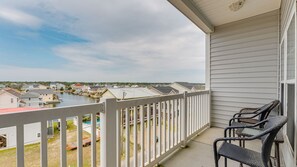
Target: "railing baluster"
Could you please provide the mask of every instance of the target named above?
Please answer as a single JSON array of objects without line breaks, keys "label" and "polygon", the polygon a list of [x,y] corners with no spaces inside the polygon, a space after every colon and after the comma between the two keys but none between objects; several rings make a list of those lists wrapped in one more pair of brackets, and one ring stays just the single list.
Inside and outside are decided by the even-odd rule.
[{"label": "railing baluster", "polygon": [[145,142],[144,144],[145,138],[144,140],[145,136],[144,125],[145,124],[144,119],[144,107],[142,104],[140,107],[140,112],[141,130],[140,128],[141,134],[141,167],[145,165],[145,152],[144,148],[145,146]]},{"label": "railing baluster", "polygon": [[64,117],[63,116],[60,120],[60,146],[61,144],[60,149],[60,165],[61,167],[65,167],[67,166],[67,162],[66,145],[66,141],[67,143],[66,136],[66,118]]},{"label": "railing baluster", "polygon": [[156,143],[156,103],[153,103],[153,160],[157,159],[156,158],[156,153],[157,155],[156,148],[157,148]]},{"label": "railing baluster", "polygon": [[150,104],[147,104],[147,151],[146,149],[147,153],[147,162],[150,163],[151,161],[151,125],[150,123],[151,121],[150,117],[151,119],[151,114],[150,110],[151,108]]},{"label": "railing baluster", "polygon": [[181,126],[182,128],[181,122],[182,116],[181,111],[182,113],[182,105],[183,107],[182,101],[183,103],[182,99],[179,99],[178,102],[179,102],[178,107],[178,133],[179,131],[178,138],[178,142],[182,141],[181,140],[182,135],[182,131]]},{"label": "railing baluster", "polygon": [[159,156],[161,156],[162,150],[162,127],[161,129],[162,125],[162,118],[161,120],[162,116],[162,111],[161,104],[163,103],[159,102],[158,105],[158,123],[159,135],[158,139],[159,151]]},{"label": "railing baluster", "polygon": [[130,109],[128,108],[126,108],[126,167],[130,167]]},{"label": "railing baluster", "polygon": [[172,122],[173,128],[173,133],[172,131],[173,135],[173,139],[172,143],[174,143],[171,145],[175,146],[176,142],[175,144],[176,140],[176,125],[177,127],[176,120],[176,100],[174,100],[176,99],[172,100],[173,106],[173,112],[172,110],[173,116],[172,120],[173,124]]},{"label": "railing baluster", "polygon": [[16,135],[17,145],[16,149],[17,155],[17,167],[24,167],[24,125],[17,125],[16,128]]},{"label": "railing baluster", "polygon": [[163,153],[167,152],[166,151],[166,140],[167,142],[166,138],[167,140],[166,133],[166,106],[167,108],[166,103],[164,100],[163,105],[163,134],[164,138],[163,143]]},{"label": "railing baluster", "polygon": [[92,167],[96,167],[96,148],[97,132],[97,120],[96,113],[92,113],[91,116],[92,121],[91,130],[92,134],[91,132],[91,165]]},{"label": "railing baluster", "polygon": [[79,115],[77,117],[77,165],[78,167],[82,167],[83,165],[83,157],[82,142],[82,117],[83,116]]},{"label": "railing baluster", "polygon": [[167,119],[168,131],[167,135],[168,133],[168,151],[171,147],[171,120],[170,122],[171,114],[171,105],[170,100],[168,101],[167,102],[168,107],[167,112]]},{"label": "railing baluster", "polygon": [[202,108],[201,110],[202,106],[201,104],[202,104],[201,100],[201,96],[199,96],[198,99],[198,105],[199,103],[198,107],[199,117],[198,121],[199,127],[200,129],[202,126]]},{"label": "railing baluster", "polygon": [[42,167],[46,167],[48,166],[48,162],[47,157],[48,159],[47,150],[47,121],[42,121],[41,124],[41,141],[40,148],[41,146],[40,151],[40,161],[42,162],[40,162]]},{"label": "railing baluster", "polygon": [[133,110],[134,116],[133,115],[134,119],[134,127],[133,125],[134,129],[134,135],[133,133],[134,137],[134,167],[137,167],[138,165],[138,154],[137,149],[138,151],[138,146],[137,131],[138,116],[137,111],[137,106],[134,106],[134,112]]}]

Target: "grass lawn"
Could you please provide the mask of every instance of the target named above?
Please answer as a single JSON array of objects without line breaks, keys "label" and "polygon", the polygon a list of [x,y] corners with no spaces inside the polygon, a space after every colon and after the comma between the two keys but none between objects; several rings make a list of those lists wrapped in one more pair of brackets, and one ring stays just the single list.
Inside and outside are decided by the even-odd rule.
[{"label": "grass lawn", "polygon": [[[60,132],[56,129],[57,125],[58,124],[54,124],[55,129],[55,133],[53,137],[53,138],[48,139],[48,163],[49,167],[55,167],[59,166],[60,160]],[[36,144],[26,145],[25,148],[25,166],[35,167],[39,167],[40,165],[40,144],[38,143]],[[16,165],[16,150],[17,149],[13,148],[12,149],[0,150],[0,164],[5,164],[6,167],[15,167]],[[74,125],[72,120],[68,120],[67,123],[68,127],[67,132],[67,143],[72,143],[77,141],[77,137],[76,126]],[[71,167],[78,166],[76,165],[77,157],[77,150],[72,150],[74,151],[67,151],[67,165]],[[91,147],[89,146],[87,147],[83,147],[83,160],[84,166],[90,166],[91,164]],[[96,147],[97,145],[97,161],[99,164],[100,154],[100,142],[97,142]],[[83,138],[90,138],[91,136],[87,132],[83,132]]]}]

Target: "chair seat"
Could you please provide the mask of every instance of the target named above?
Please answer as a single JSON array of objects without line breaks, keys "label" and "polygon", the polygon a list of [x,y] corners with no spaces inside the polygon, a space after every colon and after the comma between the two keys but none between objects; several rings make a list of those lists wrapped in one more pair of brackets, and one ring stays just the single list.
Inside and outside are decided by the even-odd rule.
[{"label": "chair seat", "polygon": [[265,167],[263,163],[261,158],[261,154],[252,150],[251,150],[244,148],[225,142],[224,142],[220,148],[218,152],[219,155],[226,157],[235,161],[240,162],[247,165],[254,167]]}]

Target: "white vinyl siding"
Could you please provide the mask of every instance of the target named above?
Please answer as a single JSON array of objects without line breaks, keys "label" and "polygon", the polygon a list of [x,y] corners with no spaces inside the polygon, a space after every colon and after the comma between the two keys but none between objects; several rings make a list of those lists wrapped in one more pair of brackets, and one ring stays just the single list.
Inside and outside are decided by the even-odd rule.
[{"label": "white vinyl siding", "polygon": [[247,107],[258,107],[275,99],[277,99],[278,79],[279,25],[279,12],[278,10],[243,20],[215,27],[215,32],[210,35],[210,85],[212,93],[212,113],[211,118],[213,126],[225,127],[232,116],[242,108]]}]

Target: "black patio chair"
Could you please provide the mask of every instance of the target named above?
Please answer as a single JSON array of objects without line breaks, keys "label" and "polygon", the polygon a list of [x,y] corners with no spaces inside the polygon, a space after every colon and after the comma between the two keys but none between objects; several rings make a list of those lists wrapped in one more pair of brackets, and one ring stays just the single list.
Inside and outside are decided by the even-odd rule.
[{"label": "black patio chair", "polygon": [[267,119],[272,110],[279,106],[280,102],[279,100],[275,100],[261,107],[257,108],[245,108],[241,109],[239,113],[234,114],[232,118],[229,121],[229,126],[236,125],[236,126],[244,124],[255,124],[265,119]]},{"label": "black patio chair", "polygon": [[[215,140],[213,145],[215,162],[215,166],[218,167],[218,164],[220,157],[225,157],[225,167],[227,167],[227,158],[238,162],[244,164],[254,167],[271,167],[271,159],[270,161],[271,148],[275,138],[278,132],[287,121],[287,117],[283,116],[277,116],[275,117],[271,117],[253,125],[235,126],[226,128],[224,132],[224,138],[219,138]],[[226,137],[228,129],[230,131],[234,129],[243,128],[252,128],[265,124],[262,130],[259,134],[249,137]],[[231,141],[249,141],[261,138],[262,142],[261,153],[252,150],[241,147],[231,143]],[[217,146],[218,142],[223,142],[221,146],[218,151]]]}]

